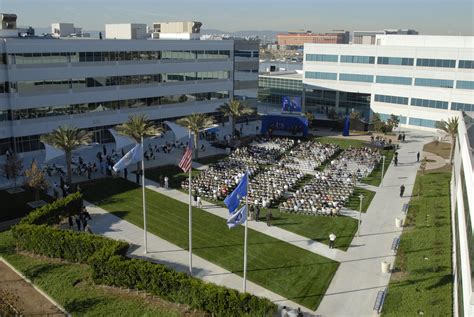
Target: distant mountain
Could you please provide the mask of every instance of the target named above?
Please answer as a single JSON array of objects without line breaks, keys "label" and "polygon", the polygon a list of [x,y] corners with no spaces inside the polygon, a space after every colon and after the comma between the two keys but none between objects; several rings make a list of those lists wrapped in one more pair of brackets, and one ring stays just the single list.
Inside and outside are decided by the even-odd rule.
[{"label": "distant mountain", "polygon": [[227,34],[233,36],[239,36],[243,37],[248,36],[257,36],[261,39],[263,40],[264,38],[268,41],[276,40],[276,35],[283,32],[282,31],[262,30],[261,31],[257,30],[247,30],[231,32],[221,30],[213,29],[202,29],[200,34]]}]

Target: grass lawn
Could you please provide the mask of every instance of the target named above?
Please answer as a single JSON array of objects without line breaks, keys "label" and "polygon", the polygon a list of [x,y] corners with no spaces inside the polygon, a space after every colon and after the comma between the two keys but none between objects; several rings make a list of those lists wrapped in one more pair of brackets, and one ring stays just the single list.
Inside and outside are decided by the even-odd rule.
[{"label": "grass lawn", "polygon": [[[272,225],[276,226],[310,239],[326,244],[329,244],[329,234],[334,233],[337,237],[335,247],[342,250],[347,250],[357,229],[357,220],[349,217],[340,216],[335,218],[322,216],[315,216],[296,214],[281,212],[277,209],[271,209],[273,218]],[[265,221],[267,209],[263,209],[260,214],[259,221]]]},{"label": "grass lawn", "polygon": [[[168,176],[169,180],[169,187],[177,189],[181,189],[181,182],[188,178],[188,173],[184,173],[182,169],[175,165],[167,165],[154,168],[146,169],[145,176],[146,178],[154,181],[159,182],[161,176]],[[193,169],[191,176],[196,177],[201,171]]]},{"label": "grass lawn", "polygon": [[418,174],[415,184],[414,193],[420,193],[419,196],[411,199],[406,222],[406,226],[403,232],[395,264],[396,273],[392,274],[383,310],[384,316],[412,316],[419,315],[422,310],[426,316],[452,316],[452,299],[453,285],[451,255],[450,185],[451,173],[445,170],[441,169],[428,172],[424,175]]},{"label": "grass lawn", "polygon": [[[361,182],[371,185],[375,186],[379,186],[381,182],[382,162],[382,160],[374,169],[371,174],[367,177],[362,179]],[[382,150],[382,154],[386,157],[385,158],[384,172],[383,170],[384,176],[387,170],[391,163],[392,159],[394,155],[394,150]]]},{"label": "grass lawn", "polygon": [[328,143],[340,145],[341,149],[345,149],[351,146],[356,147],[361,147],[365,144],[368,142],[366,142],[361,140],[349,139],[340,138],[328,137],[316,137],[315,140],[322,143]]},{"label": "grass lawn", "polygon": [[[15,219],[20,218],[24,216],[30,212],[33,209],[27,205],[27,203],[35,200],[33,191],[29,190],[26,190],[23,192],[13,194],[9,194],[7,191],[3,190],[0,193],[0,200],[3,204],[0,212],[0,222]],[[50,203],[54,199],[44,194],[40,194],[40,199]]]},{"label": "grass lawn", "polygon": [[144,299],[142,296],[113,288],[97,286],[93,283],[91,276],[91,270],[88,265],[74,264],[44,257],[35,257],[15,253],[15,242],[9,230],[0,234],[0,254],[11,264],[20,271],[74,316],[179,316],[184,315],[186,311],[185,307],[158,300]]},{"label": "grass lawn", "polygon": [[425,144],[423,148],[423,151],[432,153],[442,157],[445,159],[449,159],[450,158],[451,144],[449,143],[444,142],[432,141],[432,142]]},{"label": "grass lawn", "polygon": [[[249,229],[248,262],[248,279],[301,305],[313,309],[317,308],[339,264],[336,262],[260,233]],[[193,250],[195,254],[228,270],[242,276],[243,262],[243,225],[233,230],[227,229],[226,220],[194,207],[193,212]],[[95,203],[118,216],[138,226],[142,226],[142,212],[140,188],[133,183],[120,179],[106,179],[82,184],[83,191],[87,200]],[[148,189],[147,193],[148,227],[149,231],[185,249],[188,247],[188,205],[154,192]]]},{"label": "grass lawn", "polygon": [[373,191],[367,190],[359,187],[355,187],[354,190],[353,194],[349,197],[349,200],[345,207],[357,211],[359,211],[360,207],[360,200],[359,196],[362,194],[364,197],[362,203],[362,212],[366,212],[370,204],[376,193]]},{"label": "grass lawn", "polygon": [[215,163],[229,156],[226,154],[218,154],[214,155],[195,159],[192,160],[203,165],[207,165],[210,164]]}]

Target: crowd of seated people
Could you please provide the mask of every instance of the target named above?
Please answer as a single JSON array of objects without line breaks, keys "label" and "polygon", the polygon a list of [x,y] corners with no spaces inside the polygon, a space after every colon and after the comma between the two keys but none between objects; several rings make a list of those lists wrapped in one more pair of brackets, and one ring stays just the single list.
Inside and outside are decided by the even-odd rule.
[{"label": "crowd of seated people", "polygon": [[286,154],[284,156],[280,162],[282,165],[295,168],[304,171],[313,171],[331,157],[336,154],[339,150],[339,146],[334,144],[324,144],[314,141],[302,142],[298,140],[297,145]]},{"label": "crowd of seated people", "polygon": [[380,161],[382,157],[380,151],[367,147],[359,148],[350,147],[343,151],[336,159],[332,160],[330,165],[327,166],[326,170],[328,173],[340,175],[346,173],[355,174],[358,179],[369,176],[368,175],[372,172],[375,167]]}]

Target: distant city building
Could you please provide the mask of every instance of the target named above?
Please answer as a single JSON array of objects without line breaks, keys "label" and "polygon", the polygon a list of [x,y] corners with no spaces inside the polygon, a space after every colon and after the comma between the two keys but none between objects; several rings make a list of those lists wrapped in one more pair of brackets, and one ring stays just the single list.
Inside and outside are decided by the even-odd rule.
[{"label": "distant city building", "polygon": [[348,43],[349,39],[349,32],[343,31],[336,31],[332,33],[316,34],[309,31],[290,31],[285,34],[277,34],[277,40],[278,44],[291,47],[301,47],[307,43],[330,44],[343,44]]},{"label": "distant city building", "polygon": [[360,44],[373,45],[375,44],[375,40],[377,35],[389,34],[410,35],[418,35],[418,32],[416,30],[406,29],[384,29],[386,30],[378,31],[353,31],[352,42],[352,44]]},{"label": "distant city building", "polygon": [[51,26],[51,35],[54,37],[60,38],[65,37],[89,37],[91,36],[87,33],[82,33],[82,28],[78,27],[75,27],[73,23],[52,23]]},{"label": "distant city building", "polygon": [[153,27],[151,31],[151,37],[154,39],[174,39],[189,40],[193,39],[196,40],[200,38],[200,29],[203,23],[194,21],[186,21],[184,22],[157,22],[153,23]]},{"label": "distant city building", "polygon": [[122,24],[105,24],[105,39],[129,40],[148,39],[147,25],[138,23],[126,23]]}]

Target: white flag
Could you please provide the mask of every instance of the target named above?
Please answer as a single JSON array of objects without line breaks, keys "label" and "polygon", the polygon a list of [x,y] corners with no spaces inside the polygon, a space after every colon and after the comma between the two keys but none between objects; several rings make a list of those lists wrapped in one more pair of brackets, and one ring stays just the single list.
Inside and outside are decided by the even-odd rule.
[{"label": "white flag", "polygon": [[116,172],[121,170],[127,167],[131,164],[137,162],[141,160],[142,145],[139,143],[122,157],[113,167],[113,170]]},{"label": "white flag", "polygon": [[241,209],[234,213],[230,215],[230,216],[227,220],[227,224],[229,228],[230,229],[231,229],[239,225],[239,224],[243,224],[246,220],[247,216],[247,209],[245,204]]}]

